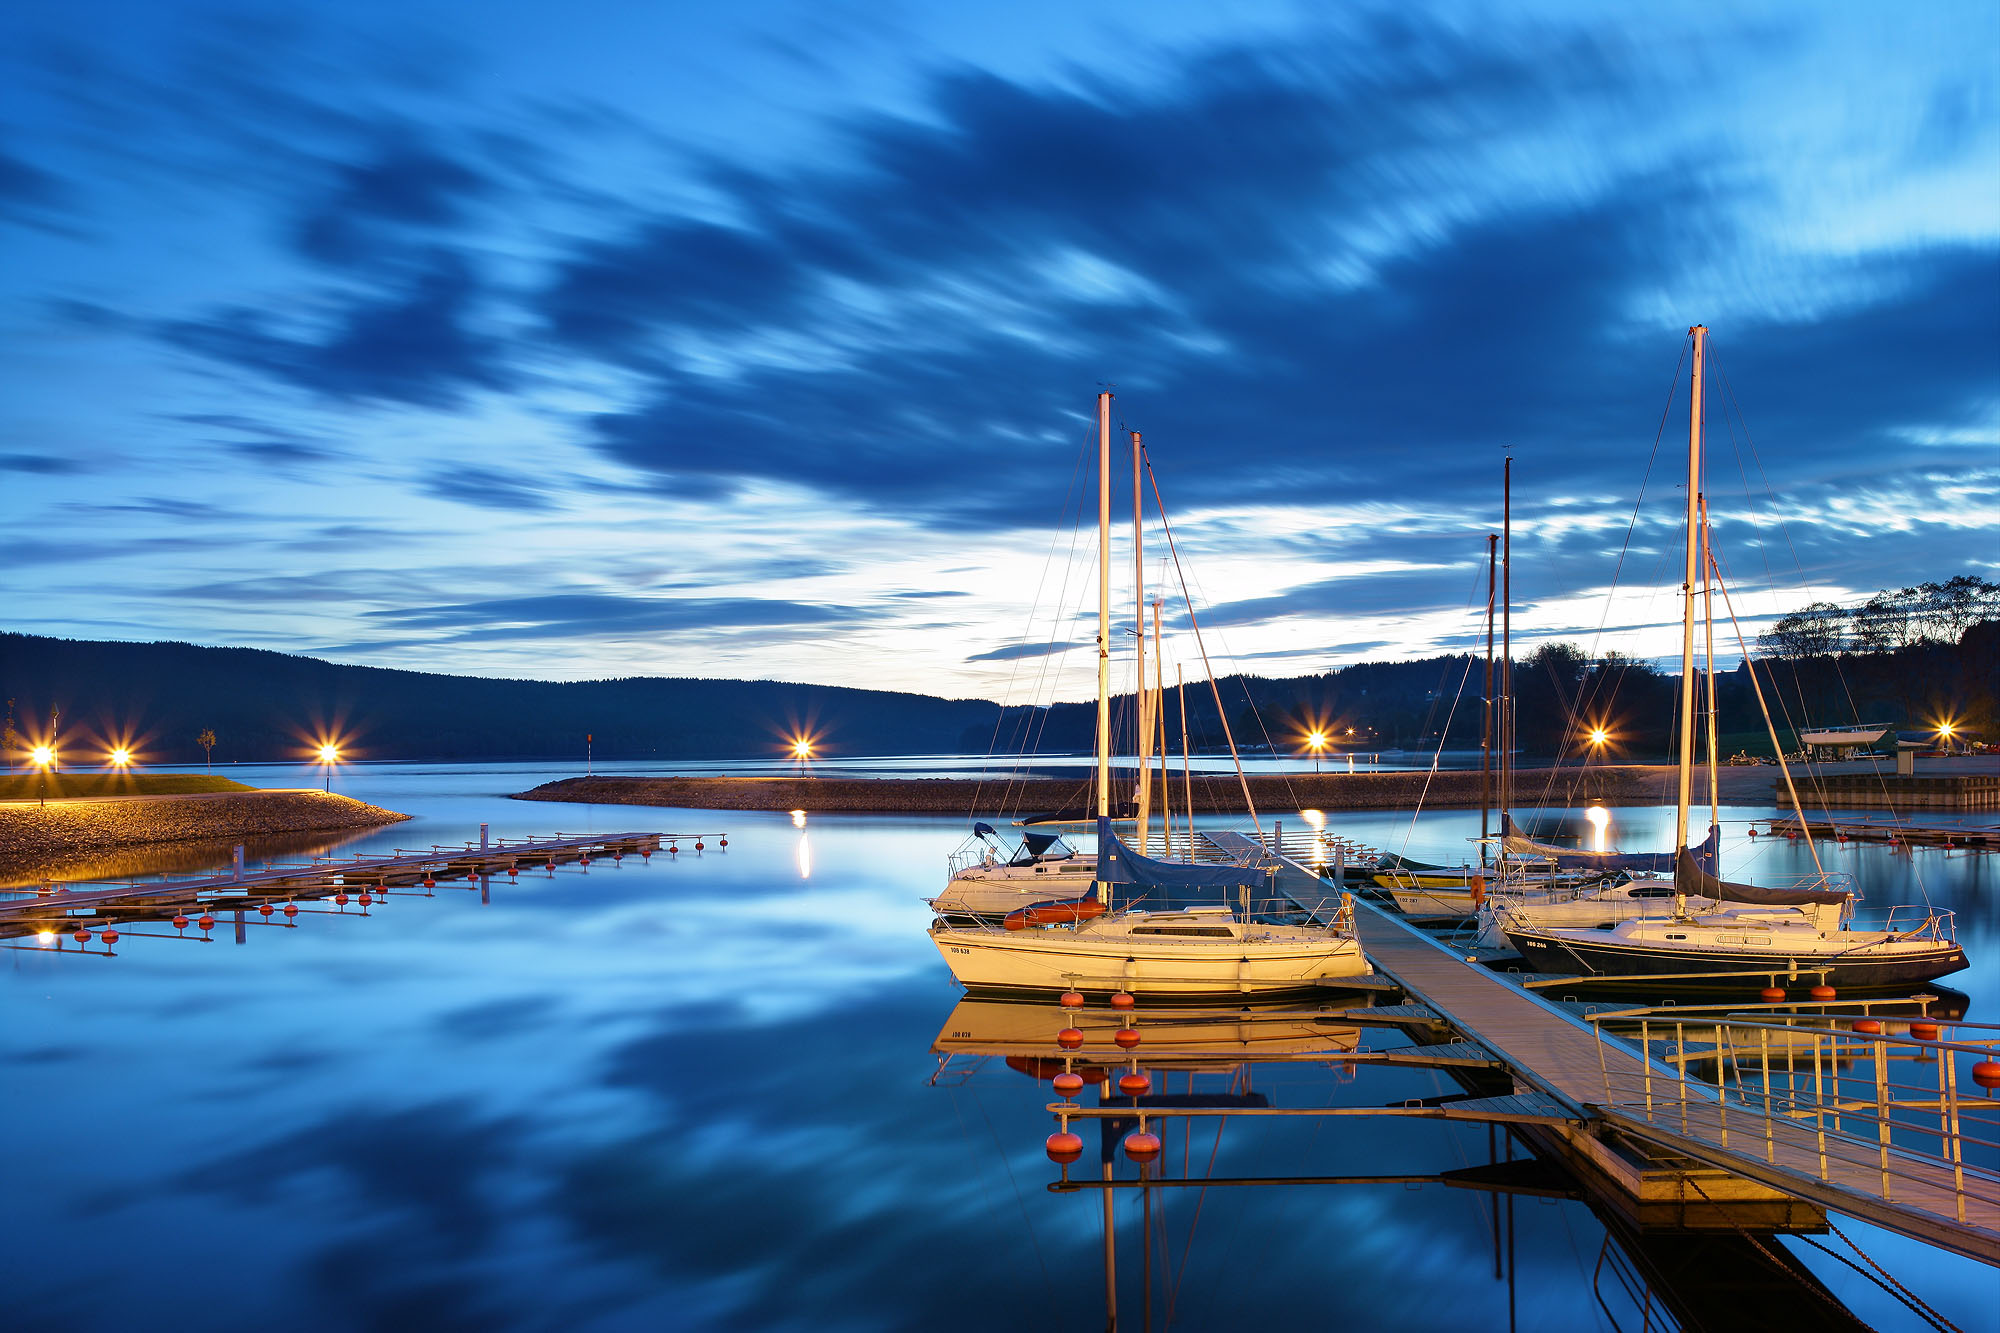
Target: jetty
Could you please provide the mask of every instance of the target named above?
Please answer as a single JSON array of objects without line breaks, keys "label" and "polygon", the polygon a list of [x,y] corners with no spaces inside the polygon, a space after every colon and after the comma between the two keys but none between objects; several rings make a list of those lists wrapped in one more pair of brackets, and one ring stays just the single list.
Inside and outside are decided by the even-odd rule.
[{"label": "jetty", "polygon": [[120,884],[83,882],[0,889],[0,938],[82,932],[78,942],[87,944],[91,930],[120,921],[172,918],[184,930],[187,911],[255,908],[268,916],[276,903],[290,914],[301,901],[334,900],[343,906],[350,895],[360,895],[362,904],[395,890],[430,889],[457,881],[477,886],[498,877],[515,879],[524,872],[576,865],[587,868],[593,860],[619,861],[626,856],[678,855],[684,845],[691,852],[727,848],[727,834],[639,832],[494,840],[482,825],[482,838],[459,847],[435,845],[427,849],[397,849],[388,855],[330,857],[245,870],[239,846],[234,867],[224,874],[138,880]]}]

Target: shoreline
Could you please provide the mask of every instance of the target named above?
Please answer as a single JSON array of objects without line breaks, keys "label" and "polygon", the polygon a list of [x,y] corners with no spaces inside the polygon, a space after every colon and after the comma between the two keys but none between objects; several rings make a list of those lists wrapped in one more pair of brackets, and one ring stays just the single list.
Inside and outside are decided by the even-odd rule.
[{"label": "shoreline", "polygon": [[181,795],[91,797],[51,801],[46,805],[29,802],[0,802],[0,882],[10,885],[59,876],[75,868],[101,862],[107,855],[138,848],[182,848],[225,849],[234,844],[379,827],[412,817],[342,796],[309,789],[266,789]]},{"label": "shoreline", "polygon": [[[512,796],[520,800],[756,811],[804,810],[825,813],[928,813],[990,818],[1012,818],[1083,808],[1090,779],[1037,778],[1012,780],[950,778],[646,777],[596,776],[561,779]],[[1429,809],[1479,808],[1481,781],[1478,771],[1453,770],[1436,772],[1252,774],[1246,780],[1259,809],[1381,810],[1409,808],[1420,801]],[[1578,804],[1653,805],[1672,798],[1672,767],[1631,765],[1585,769],[1538,769],[1515,773],[1516,805]],[[1191,783],[1195,814],[1237,814],[1244,810],[1242,788],[1234,774],[1201,774]],[[1186,787],[1176,773],[1168,800],[1177,812],[1187,806]],[[1771,779],[1760,773],[1759,790],[1768,798]]]}]

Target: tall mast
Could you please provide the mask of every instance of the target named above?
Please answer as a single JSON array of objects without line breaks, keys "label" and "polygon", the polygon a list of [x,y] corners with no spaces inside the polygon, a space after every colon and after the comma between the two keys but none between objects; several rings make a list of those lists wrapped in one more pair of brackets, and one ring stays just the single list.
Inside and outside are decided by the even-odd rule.
[{"label": "tall mast", "polygon": [[1097,814],[1100,820],[1107,820],[1111,814],[1110,791],[1110,509],[1111,483],[1110,414],[1111,393],[1103,392],[1098,395],[1099,453],[1099,597],[1096,760],[1097,780]]},{"label": "tall mast", "polygon": [[1153,741],[1157,740],[1159,748],[1161,809],[1165,855],[1172,856],[1171,789],[1163,693],[1163,656],[1161,646],[1161,621],[1163,600],[1157,597],[1152,601],[1153,661],[1154,683],[1151,695],[1150,715],[1154,720],[1153,727],[1149,729],[1148,754]]},{"label": "tall mast", "polygon": [[1711,809],[1711,828],[1719,826],[1718,720],[1714,650],[1713,586],[1711,544],[1705,493],[1701,498],[1699,509],[1701,533],[1701,578],[1705,643],[1704,652],[1704,678],[1706,709],[1706,754],[1709,802]]},{"label": "tall mast", "polygon": [[1481,835],[1480,854],[1483,865],[1488,855],[1489,816],[1492,803],[1491,766],[1494,717],[1493,685],[1494,675],[1494,632],[1497,550],[1498,535],[1489,533],[1487,540],[1489,549],[1489,573],[1486,612],[1485,679],[1482,697],[1484,701],[1482,725],[1481,782]]},{"label": "tall mast", "polygon": [[1689,429],[1684,581],[1682,586],[1683,608],[1683,644],[1681,674],[1676,837],[1676,848],[1689,846],[1689,820],[1692,792],[1692,766],[1695,726],[1694,619],[1700,545],[1701,434],[1703,373],[1706,327],[1697,325],[1690,329],[1693,340]]},{"label": "tall mast", "polygon": [[[1504,829],[1511,805],[1511,751],[1513,730],[1511,681],[1511,458],[1507,457],[1503,469],[1502,595],[1502,639],[1500,705],[1495,731],[1500,750],[1500,773],[1499,796]],[[1504,844],[1500,862],[1505,861]]]},{"label": "tall mast", "polygon": [[1146,604],[1144,597],[1142,512],[1142,448],[1140,432],[1132,431],[1130,437],[1132,450],[1133,548],[1135,575],[1135,670],[1133,699],[1136,711],[1137,752],[1138,756],[1136,797],[1138,851],[1143,856],[1148,850],[1150,820],[1152,715],[1145,677]]}]

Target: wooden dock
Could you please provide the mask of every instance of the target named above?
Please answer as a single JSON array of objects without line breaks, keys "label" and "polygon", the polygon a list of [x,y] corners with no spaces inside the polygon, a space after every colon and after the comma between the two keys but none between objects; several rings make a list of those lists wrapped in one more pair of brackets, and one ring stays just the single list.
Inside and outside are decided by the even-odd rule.
[{"label": "wooden dock", "polygon": [[[1630,1178],[1630,1154],[1621,1152],[1619,1139],[1644,1147],[1657,1164],[1677,1160],[1711,1168],[1711,1177],[1683,1170],[1673,1188],[1714,1206],[1777,1196],[1833,1209],[1989,1264],[2000,1264],[2000,1169],[1966,1160],[1955,1086],[1946,1070],[1931,1113],[1950,1117],[1949,1151],[1931,1155],[1891,1141],[1892,1114],[1921,1114],[1924,1103],[1883,1103],[1880,1117],[1850,1110],[1847,1121],[1868,1124],[1868,1136],[1825,1127],[1826,1117],[1765,1095],[1761,1108],[1741,1090],[1716,1087],[1686,1075],[1686,1056],[1670,1062],[1603,1032],[1586,1018],[1478,966],[1378,907],[1356,901],[1356,919],[1369,960],[1461,1035],[1502,1060],[1516,1082],[1573,1111],[1579,1128],[1553,1130],[1573,1168]],[[1984,1048],[1918,1041],[1947,1053],[1943,1063]],[[1876,1065],[1886,1068],[1885,1037],[1874,1039]]]},{"label": "wooden dock", "polygon": [[1802,835],[1838,841],[1864,841],[1911,846],[1937,846],[1950,849],[2000,850],[2000,824],[1916,824],[1889,818],[1823,816],[1806,820],[1803,826],[1796,815],[1753,820],[1751,832],[1756,837],[1758,823],[1766,826],[1763,836],[1794,838]]},{"label": "wooden dock", "polygon": [[331,858],[207,876],[137,880],[120,884],[81,883],[0,890],[0,929],[0,938],[100,925],[126,919],[152,919],[185,908],[207,905],[237,907],[371,895],[461,881],[472,883],[567,865],[588,866],[593,859],[619,860],[628,855],[676,854],[682,843],[699,852],[713,839],[718,849],[728,846],[725,834],[630,833],[489,840],[452,847],[394,851],[391,855]]}]

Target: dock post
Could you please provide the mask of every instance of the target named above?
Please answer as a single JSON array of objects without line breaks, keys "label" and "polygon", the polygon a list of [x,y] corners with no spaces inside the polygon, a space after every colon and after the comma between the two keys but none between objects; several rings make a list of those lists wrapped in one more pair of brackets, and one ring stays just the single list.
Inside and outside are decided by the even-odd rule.
[{"label": "dock post", "polygon": [[482,853],[487,852],[489,845],[489,824],[482,822],[479,827],[480,835],[480,841],[479,845]]},{"label": "dock post", "polygon": [[232,862],[233,880],[239,883],[243,881],[244,877],[245,850],[244,845],[238,844],[233,848]]},{"label": "dock post", "polygon": [[234,928],[235,942],[240,945],[247,943],[245,913],[243,908],[237,908],[234,913]]}]

